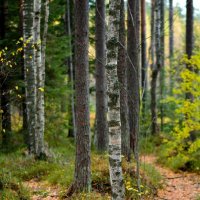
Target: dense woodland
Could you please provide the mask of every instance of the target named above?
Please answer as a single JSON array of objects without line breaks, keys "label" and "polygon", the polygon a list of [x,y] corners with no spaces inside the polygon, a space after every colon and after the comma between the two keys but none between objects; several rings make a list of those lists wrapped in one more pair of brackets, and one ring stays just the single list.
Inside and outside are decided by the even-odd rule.
[{"label": "dense woodland", "polygon": [[137,199],[196,200],[200,199],[200,46],[200,8],[194,8],[193,0],[185,0],[185,9],[171,0],[49,0],[0,0],[0,7],[0,168],[0,200],[75,199],[111,199],[115,200],[130,199]]}]

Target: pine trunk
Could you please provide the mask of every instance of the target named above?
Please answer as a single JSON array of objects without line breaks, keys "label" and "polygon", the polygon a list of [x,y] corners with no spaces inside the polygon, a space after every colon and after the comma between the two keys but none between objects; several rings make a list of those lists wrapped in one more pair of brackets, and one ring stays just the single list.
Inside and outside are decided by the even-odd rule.
[{"label": "pine trunk", "polygon": [[[165,13],[164,8],[165,10],[164,1],[165,0],[161,0],[160,5],[160,35],[161,33],[160,40],[162,41],[160,41],[161,59],[160,79],[160,100],[161,102],[164,98],[165,100],[165,66],[164,68],[165,62],[165,44],[164,46],[165,38],[164,26],[165,22],[165,16],[164,18]],[[161,131],[163,131],[164,125],[164,106],[162,102],[160,104],[160,111],[161,127]]]},{"label": "pine trunk", "polygon": [[69,126],[68,133],[68,137],[74,137],[76,136],[76,132],[75,127],[76,129],[75,122],[75,111],[74,92],[74,70],[73,53],[72,43],[73,39],[72,30],[72,15],[74,14],[73,12],[74,2],[72,1],[67,0],[66,5],[66,33],[69,38],[69,42],[68,44],[70,52],[70,54],[68,57],[68,63],[67,61],[68,67],[68,71],[69,81],[71,88],[72,93],[71,96],[71,101],[69,105],[69,120],[68,124]]},{"label": "pine trunk", "polygon": [[[151,90],[151,109],[152,127],[152,134],[156,134],[158,133],[157,114],[157,96],[156,98],[157,83],[158,75],[160,71],[162,63],[161,62],[161,56],[162,58],[161,51],[161,22],[161,14],[160,12],[161,0],[158,0],[154,1],[156,2],[152,1],[152,12],[153,14],[155,8],[155,17],[152,13],[152,18],[151,20],[155,20],[155,23],[154,22],[151,22],[153,27],[151,27],[152,29],[152,34],[154,34],[153,30],[154,31],[155,30],[155,42],[154,44],[154,39],[153,37],[151,46],[152,60],[152,71]],[[154,47],[156,51],[156,62],[155,64],[153,63],[154,57]],[[155,25],[155,29],[154,26],[154,24]]]},{"label": "pine trunk", "polygon": [[125,192],[123,180],[121,161],[121,133],[120,110],[120,96],[119,83],[117,73],[117,67],[118,45],[119,33],[120,11],[120,1],[110,0],[109,9],[108,33],[107,38],[107,63],[106,68],[107,84],[108,106],[108,111],[107,118],[108,122],[109,138],[109,161],[110,177],[112,193],[112,199],[115,200],[115,199],[119,200],[124,199]]},{"label": "pine trunk", "polygon": [[96,29],[95,33],[96,47],[96,78],[96,140],[97,150],[100,151],[105,151],[107,150],[108,142],[107,125],[106,116],[107,109],[106,94],[106,85],[105,64],[106,61],[105,48],[106,43],[105,38],[105,0],[96,0],[96,16],[95,25]]},{"label": "pine trunk", "polygon": [[172,73],[171,73],[173,65],[174,49],[174,35],[173,20],[174,11],[173,6],[173,0],[169,0],[169,50],[170,66],[170,94],[172,95],[173,84]]},{"label": "pine trunk", "polygon": [[90,151],[91,141],[90,136],[89,103],[89,77],[88,54],[88,41],[89,43],[88,35],[89,33],[88,26],[89,0],[81,0],[83,1],[76,0],[75,3],[75,63],[75,84],[76,106],[76,149],[75,172],[75,178],[74,189],[81,191],[89,191],[91,182],[90,155]]},{"label": "pine trunk", "polygon": [[143,118],[145,121],[145,111],[147,91],[147,69],[146,52],[146,2],[145,0],[141,0],[141,60],[142,64],[141,68],[141,78],[142,84],[141,82],[142,90],[142,112]]},{"label": "pine trunk", "polygon": [[118,77],[120,85],[120,110],[121,126],[121,130],[122,136],[121,134],[122,142],[122,153],[129,161],[130,159],[130,134],[128,116],[128,104],[127,85],[127,70],[126,57],[125,32],[125,21],[124,4],[124,0],[121,0],[120,13],[119,41],[118,60],[118,69],[117,67],[118,73]]}]

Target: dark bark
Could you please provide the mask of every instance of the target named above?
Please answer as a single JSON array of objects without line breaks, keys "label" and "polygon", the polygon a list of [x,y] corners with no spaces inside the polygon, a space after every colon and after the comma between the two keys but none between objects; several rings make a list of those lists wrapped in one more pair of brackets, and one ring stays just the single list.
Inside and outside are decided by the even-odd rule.
[{"label": "dark bark", "polygon": [[[160,37],[161,42],[160,40],[161,60],[160,78],[160,100],[162,101],[164,99],[165,87],[165,67],[164,69],[165,61],[165,40],[164,42],[165,38],[164,28],[165,22],[165,16],[164,18],[165,13],[164,8],[165,10],[164,4],[164,0],[161,0],[160,5]],[[164,123],[164,106],[161,101],[160,106],[160,111],[161,127],[161,131],[163,131]]]},{"label": "dark bark", "polygon": [[68,45],[70,50],[70,54],[67,59],[68,70],[69,82],[71,85],[72,94],[71,95],[71,102],[70,102],[68,110],[69,110],[68,133],[68,137],[74,137],[76,136],[75,117],[75,108],[74,89],[74,62],[73,51],[74,51],[72,43],[74,38],[73,32],[74,28],[73,18],[74,14],[74,1],[71,1],[67,0],[66,3],[66,25],[66,34],[67,34],[69,38],[69,42]]},{"label": "dark bark", "polygon": [[[186,11],[186,53],[188,57],[188,59],[190,59],[192,55],[193,51],[193,25],[194,21],[193,16],[193,0],[187,0]],[[189,100],[193,101],[193,95],[189,92],[187,93],[186,94],[186,99],[191,99]],[[193,71],[193,69],[191,65],[186,65],[186,68],[192,71]]]},{"label": "dark bark", "polygon": [[[25,96],[25,83],[22,87],[22,106],[23,122],[23,126],[22,126],[24,133],[24,140],[26,144],[28,144],[28,140],[27,131],[28,127],[27,120],[26,103]],[[22,5],[23,1],[22,3],[23,0],[19,0],[19,20],[20,18],[19,25],[19,33],[22,38],[23,36],[23,9]],[[21,78],[23,82],[25,78],[24,76],[25,72],[23,71],[25,70],[24,65],[24,61],[23,56],[24,52],[22,50],[21,55],[20,63],[21,67]]]},{"label": "dark bark", "polygon": [[[161,59],[162,57],[161,52],[162,54],[161,47],[161,28],[160,30],[161,24],[161,17],[160,12],[161,0],[155,0],[157,1],[152,0],[152,6],[151,10],[152,14],[152,19],[151,25],[154,27],[151,27],[152,33],[151,31],[152,37],[156,36],[152,39],[151,43],[151,47],[152,65],[152,71],[151,90],[151,110],[152,130],[152,134],[157,134],[159,131],[157,123],[157,96],[156,98],[157,81],[158,75],[161,69],[162,64]],[[156,63],[152,62],[154,61],[154,48],[156,51]],[[154,16],[154,11],[156,14],[156,16]],[[154,29],[155,31],[155,33],[154,34]],[[154,38],[155,40],[155,42],[154,43]]]},{"label": "dark bark", "polygon": [[127,53],[128,51],[127,65],[128,75],[127,73],[128,93],[129,117],[130,135],[130,141],[131,149],[134,151],[136,139],[139,129],[139,40],[139,18],[138,1],[134,1],[130,0],[128,2],[128,23],[127,44]]},{"label": "dark bark", "polygon": [[97,150],[99,151],[103,151],[107,150],[108,142],[107,122],[106,117],[107,106],[106,97],[106,87],[105,66],[105,60],[106,62],[105,55],[105,4],[105,0],[96,0],[96,16],[95,25],[96,29],[95,33],[96,55],[96,140]]},{"label": "dark bark", "polygon": [[[190,60],[193,53],[194,43],[194,24],[194,15],[193,17],[194,11],[193,4],[193,0],[187,0],[186,11],[186,53],[188,57]],[[191,92],[187,92],[186,95],[186,100],[190,100],[188,101],[192,102],[194,101],[194,97],[192,93]],[[195,140],[197,136],[196,131],[191,131],[190,134],[190,140],[193,141]],[[191,71],[196,72],[192,66],[188,64],[187,63],[186,68]],[[187,115],[184,117],[189,118]]]},{"label": "dark bark", "polygon": [[147,82],[147,69],[146,52],[146,6],[146,2],[145,0],[141,0],[141,63],[142,61],[141,68],[141,75],[142,97],[142,109],[143,119],[145,116],[145,106],[146,102]]},{"label": "dark bark", "polygon": [[[173,0],[169,0],[169,50],[170,66],[170,70],[172,70],[173,59],[174,55],[174,35],[173,20],[174,9],[173,8]],[[170,75],[170,94],[172,95],[173,84],[172,75],[171,73]]]},{"label": "dark bark", "polygon": [[90,136],[89,103],[89,82],[88,49],[88,22],[89,4],[88,0],[76,0],[75,3],[75,52],[76,50],[75,57],[75,84],[76,106],[76,138],[76,149],[75,172],[75,178],[74,189],[81,191],[88,191],[90,186],[90,178],[91,174],[90,167]]},{"label": "dark bark", "polygon": [[187,2],[186,9],[187,7],[186,16],[186,54],[187,54],[189,59],[191,58],[193,49],[193,25],[194,21],[193,16],[193,9],[194,11],[193,4],[193,0],[187,0]]},{"label": "dark bark", "polygon": [[130,159],[130,139],[128,115],[128,104],[127,85],[127,66],[126,62],[125,35],[125,22],[124,17],[125,19],[124,6],[124,0],[121,0],[120,17],[120,25],[119,30],[120,28],[119,35],[119,40],[118,59],[118,69],[117,67],[118,73],[118,78],[120,85],[120,110],[121,126],[121,130],[122,136],[121,134],[122,140],[122,154],[127,157],[129,161]]},{"label": "dark bark", "polygon": [[136,163],[136,168],[137,184],[139,192],[140,190],[140,185],[139,164],[138,140],[139,134],[139,122],[140,108],[140,103],[139,84],[140,86],[139,79],[139,72],[140,68],[139,63],[139,55],[140,49],[139,44],[140,16],[140,12],[139,1],[137,0],[131,1],[133,0],[128,0],[128,23],[127,44],[127,51],[128,55],[127,64],[128,75],[127,76],[128,94],[129,116],[130,138],[130,147],[133,152],[134,152]]}]

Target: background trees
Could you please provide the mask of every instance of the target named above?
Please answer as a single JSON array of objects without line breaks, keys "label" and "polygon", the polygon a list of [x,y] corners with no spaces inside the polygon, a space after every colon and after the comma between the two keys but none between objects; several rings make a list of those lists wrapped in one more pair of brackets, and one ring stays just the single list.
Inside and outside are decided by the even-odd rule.
[{"label": "background trees", "polygon": [[[51,189],[48,195],[56,188],[60,189],[62,194],[66,198],[79,199],[98,198],[109,199],[112,192],[112,199],[122,198],[136,199],[140,197],[146,199],[153,199],[155,191],[150,188],[158,188],[160,177],[154,162],[156,156],[163,165],[174,169],[198,171],[200,146],[199,137],[199,69],[200,64],[199,49],[200,20],[197,11],[193,10],[193,1],[186,1],[187,10],[186,14],[182,7],[173,5],[173,1],[156,0],[148,1],[130,1],[109,1],[100,0],[80,1],[58,0],[50,1],[46,0],[22,1],[5,0],[1,2],[0,17],[0,41],[1,129],[0,140],[3,148],[0,148],[0,193],[7,199],[17,198],[29,199],[28,194],[24,188],[31,183],[38,186],[44,179]],[[60,196],[56,189],[55,195]],[[38,192],[38,198],[43,194]],[[153,157],[146,154],[153,153]],[[91,144],[92,137],[95,142]],[[29,196],[34,195],[31,191]]]}]

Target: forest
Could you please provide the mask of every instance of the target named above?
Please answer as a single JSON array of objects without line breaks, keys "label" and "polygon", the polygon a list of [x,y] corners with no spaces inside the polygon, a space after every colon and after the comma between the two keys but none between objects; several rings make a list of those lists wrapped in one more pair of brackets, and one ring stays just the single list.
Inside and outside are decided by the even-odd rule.
[{"label": "forest", "polygon": [[42,0],[0,0],[0,189],[0,200],[60,200],[65,199],[88,200],[200,200],[200,5],[196,7],[195,0]]}]

